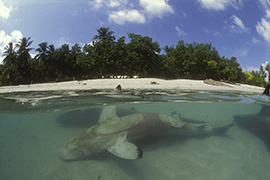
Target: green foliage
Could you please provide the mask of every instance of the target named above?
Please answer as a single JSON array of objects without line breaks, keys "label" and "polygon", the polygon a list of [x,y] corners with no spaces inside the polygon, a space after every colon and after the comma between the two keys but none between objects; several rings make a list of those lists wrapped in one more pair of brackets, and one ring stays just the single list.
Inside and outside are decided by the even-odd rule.
[{"label": "green foliage", "polygon": [[158,42],[153,42],[152,38],[151,38],[147,36],[143,37],[143,36],[131,33],[127,35],[131,39],[129,44],[127,44],[127,48],[128,54],[127,54],[129,62],[129,69],[128,73],[132,75],[138,75],[142,77],[159,77],[160,70],[162,66],[161,64],[161,60],[158,54],[159,54],[161,50],[159,45]]},{"label": "green foliage", "polygon": [[98,33],[98,35],[95,35],[93,38],[93,40],[99,40],[103,41],[106,40],[111,41],[111,42],[115,40],[115,37],[111,34],[114,34],[114,31],[109,30],[109,27],[105,28],[106,27],[102,27],[99,29],[97,29]]},{"label": "green foliage", "polygon": [[12,42],[11,42],[5,47],[4,51],[5,49],[4,54],[5,58],[3,59],[3,63],[7,65],[10,65],[16,63],[16,54],[14,46]]},{"label": "green foliage", "polygon": [[6,66],[4,67],[1,73],[0,78],[1,81],[0,82],[1,85],[15,85],[19,84],[24,80],[22,76],[19,72],[19,69],[17,65],[12,64],[8,66]]},{"label": "green foliage", "polygon": [[241,76],[242,70],[240,66],[235,57],[230,58],[232,59],[227,59],[218,55],[218,51],[210,44],[198,44],[200,43],[185,44],[184,41],[179,41],[176,47],[170,46],[171,47],[165,46],[165,50],[167,57],[165,66],[170,72],[169,76],[172,78],[179,78],[200,79],[204,79],[209,78],[217,80],[223,79],[233,81],[239,81]]},{"label": "green foliage", "polygon": [[161,50],[160,45],[150,37],[132,33],[128,33],[128,43],[126,43],[126,37],[121,37],[117,40],[109,28],[102,27],[96,31],[98,34],[93,36],[94,41],[90,44],[85,44],[82,49],[78,44],[74,44],[71,48],[69,44],[63,44],[60,48],[55,49],[54,45],[50,45],[46,42],[40,43],[36,49],[36,55],[33,59],[29,52],[35,49],[30,47],[33,41],[28,38],[23,38],[14,46],[12,42],[5,47],[3,65],[0,66],[0,85],[8,85],[35,82],[62,81],[75,79],[83,79],[107,77],[119,75],[146,77],[153,77],[171,79],[177,78],[200,79],[204,79],[209,78],[217,80],[223,79],[235,82],[242,82],[261,86],[264,82],[263,78],[264,72],[242,72],[240,65],[235,57],[227,58],[220,56],[215,48],[211,44],[195,43],[186,43],[180,40],[176,46],[164,46],[165,54],[160,54]]},{"label": "green foliage", "polygon": [[263,76],[260,75],[262,74],[258,71],[251,71],[253,72],[244,71],[243,73],[245,77],[245,81],[241,82],[243,83],[253,85],[264,87],[265,85],[265,81]]}]

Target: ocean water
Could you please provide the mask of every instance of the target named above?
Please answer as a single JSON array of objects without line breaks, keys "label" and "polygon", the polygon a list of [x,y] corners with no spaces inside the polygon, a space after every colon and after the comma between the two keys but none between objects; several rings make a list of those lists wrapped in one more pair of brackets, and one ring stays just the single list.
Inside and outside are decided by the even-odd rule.
[{"label": "ocean water", "polygon": [[[36,92],[0,94],[0,180],[31,180],[44,179],[56,180],[123,179],[127,180],[138,179],[143,180],[156,179],[172,179],[199,180],[208,179],[230,180],[249,179],[266,180],[270,179],[270,132],[270,97],[250,93],[179,91],[156,91],[147,90],[143,91],[125,92],[119,94],[103,91],[51,92]],[[60,159],[58,151],[69,139],[81,133],[98,122],[99,117],[102,107],[114,105],[119,111],[117,115],[123,117],[133,113],[156,113],[169,116],[176,111],[186,123],[205,125],[215,128],[230,125],[226,130],[216,134],[187,136],[163,136],[152,138],[145,138],[134,142],[143,152],[142,158],[135,160],[128,160],[117,157],[106,150],[97,156],[83,160],[67,161]]]}]

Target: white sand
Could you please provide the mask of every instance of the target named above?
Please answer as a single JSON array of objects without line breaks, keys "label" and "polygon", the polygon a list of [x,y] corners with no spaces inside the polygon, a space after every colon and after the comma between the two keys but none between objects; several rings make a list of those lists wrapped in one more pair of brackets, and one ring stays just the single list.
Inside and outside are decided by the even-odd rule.
[{"label": "white sand", "polygon": [[[250,92],[257,93],[261,94],[263,92],[263,88],[259,87],[241,84],[237,85],[228,84],[228,86],[217,86],[206,84],[201,80],[188,80],[184,79],[172,80],[167,80],[151,78],[141,78],[137,79],[99,79],[79,81],[72,81],[56,83],[49,83],[26,85],[12,86],[8,86],[0,87],[0,93],[20,92],[37,91],[61,91],[84,90],[89,90],[93,89],[104,90],[112,90],[119,84],[122,86],[123,90],[127,90],[132,89],[136,90],[149,89],[155,89],[170,90],[174,89],[179,90],[197,90],[208,91],[206,90],[215,91],[223,91],[246,92]],[[158,84],[151,84],[151,82],[155,82]]]}]

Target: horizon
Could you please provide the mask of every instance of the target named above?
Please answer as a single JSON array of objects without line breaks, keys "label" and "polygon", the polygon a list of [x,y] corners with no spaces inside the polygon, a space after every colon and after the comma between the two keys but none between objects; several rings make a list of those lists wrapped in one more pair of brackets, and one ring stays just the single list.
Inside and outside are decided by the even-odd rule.
[{"label": "horizon", "polygon": [[[37,48],[39,43],[46,42],[53,44],[58,48],[63,44],[68,44],[71,46],[77,43],[82,47],[86,44],[91,43],[93,36],[97,34],[97,30],[101,27],[108,27],[116,33],[114,35],[117,39],[123,36],[127,37],[128,33],[140,34],[143,36],[148,36],[159,43],[160,47],[176,45],[179,40],[183,40],[187,43],[211,43],[217,50],[220,56],[224,56],[227,58],[236,57],[243,70],[259,70],[260,65],[264,64],[269,61],[270,55],[270,0],[258,0],[254,1],[246,0],[194,0],[190,1],[182,0],[177,2],[170,0],[138,0],[134,1],[128,0],[47,0],[43,1],[39,0],[34,1],[30,0],[0,0],[0,62],[4,59],[3,54],[5,46],[10,42],[16,43],[20,39],[24,37],[30,37],[33,42],[31,47]],[[30,54],[36,54],[34,50]]]}]

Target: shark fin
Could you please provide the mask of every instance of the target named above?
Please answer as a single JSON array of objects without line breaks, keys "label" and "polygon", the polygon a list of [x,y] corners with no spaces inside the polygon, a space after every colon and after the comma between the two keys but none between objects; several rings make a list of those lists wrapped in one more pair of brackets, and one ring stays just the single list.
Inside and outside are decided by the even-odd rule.
[{"label": "shark fin", "polygon": [[178,114],[177,111],[173,111],[170,115],[171,116],[177,115]]},{"label": "shark fin", "polygon": [[100,115],[99,120],[98,122],[102,122],[112,119],[119,119],[119,118],[116,114],[116,106],[112,105],[113,106],[107,106],[103,107],[102,111]]},{"label": "shark fin", "polygon": [[170,116],[171,117],[175,118],[176,119],[181,119],[181,118],[180,114],[176,111],[175,111],[171,113]]},{"label": "shark fin", "polygon": [[142,150],[134,144],[127,141],[126,139],[127,133],[120,135],[116,140],[114,145],[113,145],[107,149],[108,151],[116,156],[121,158],[126,159],[132,160],[139,159],[142,157]]}]

